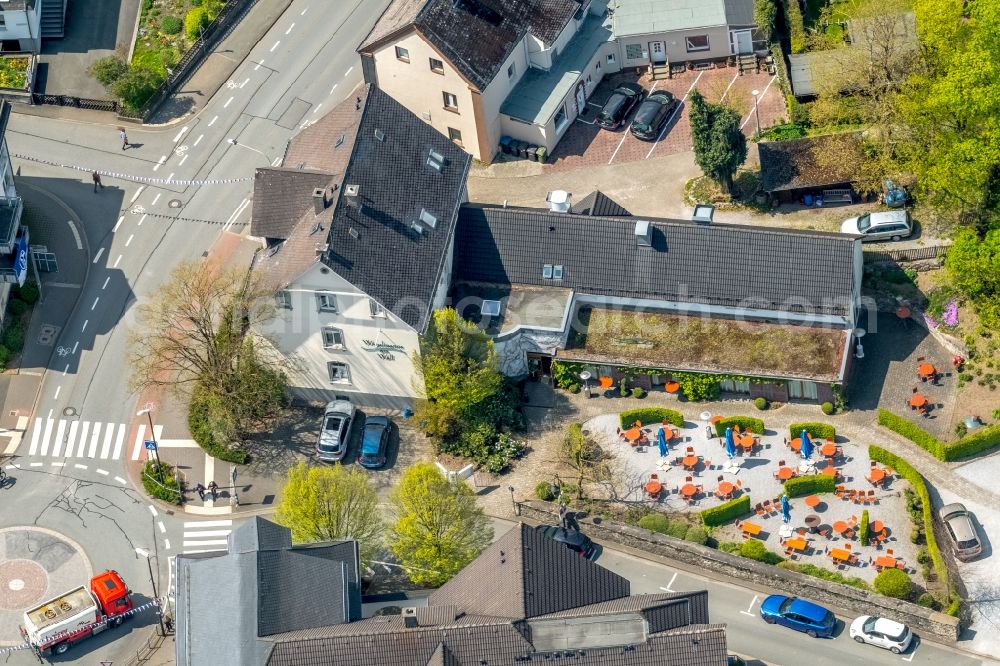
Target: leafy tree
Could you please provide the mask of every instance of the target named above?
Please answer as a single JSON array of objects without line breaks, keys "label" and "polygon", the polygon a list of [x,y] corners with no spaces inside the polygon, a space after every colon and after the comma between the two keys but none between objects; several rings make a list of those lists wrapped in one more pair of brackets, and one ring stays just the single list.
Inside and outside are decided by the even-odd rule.
[{"label": "leafy tree", "polygon": [[128,65],[122,57],[118,55],[112,55],[101,58],[93,63],[92,63],[89,69],[89,73],[99,82],[105,86],[110,86],[127,73],[128,69]]},{"label": "leafy tree", "polygon": [[442,585],[481,553],[493,539],[493,528],[488,518],[478,506],[471,490],[461,482],[448,481],[435,466],[427,463],[417,463],[406,470],[390,497],[390,501],[394,514],[394,521],[389,530],[389,547],[403,565],[412,581],[417,584],[436,586]]},{"label": "leafy tree", "polygon": [[208,26],[210,22],[208,10],[204,7],[195,7],[186,14],[184,20],[184,24],[185,32],[189,39],[195,40],[199,38],[202,30]]},{"label": "leafy tree", "polygon": [[887,569],[878,574],[873,581],[873,587],[877,592],[886,596],[905,600],[909,598],[912,592],[913,586],[909,576],[904,571],[897,569]]},{"label": "leafy tree", "polygon": [[575,479],[574,484],[577,490],[577,499],[582,499],[585,493],[585,484],[592,482],[599,482],[606,481],[612,472],[604,454],[599,445],[583,433],[582,424],[578,423],[572,423],[568,427],[560,452],[561,461],[573,470]]},{"label": "leafy tree", "polygon": [[690,95],[690,121],[696,161],[698,165],[707,176],[718,183],[724,192],[731,192],[733,183],[733,176],[737,170],[745,161],[747,154],[746,138],[740,129],[740,115],[730,108],[720,105],[707,102],[696,88]]},{"label": "leafy tree", "polygon": [[764,35],[765,39],[769,40],[774,30],[774,26],[777,13],[777,6],[775,0],[754,0],[754,22]]},{"label": "leafy tree", "polygon": [[128,71],[113,82],[109,88],[110,92],[122,102],[129,110],[137,111],[143,107],[163,81],[163,76],[157,72],[146,67],[129,66]]},{"label": "leafy tree", "polygon": [[310,466],[303,461],[288,471],[288,479],[282,491],[282,498],[276,510],[276,521],[291,529],[292,539],[298,543],[352,539],[358,540],[362,564],[366,567],[381,549],[384,527],[377,493],[369,484],[367,474],[356,468],[348,469],[340,465],[325,466]]}]

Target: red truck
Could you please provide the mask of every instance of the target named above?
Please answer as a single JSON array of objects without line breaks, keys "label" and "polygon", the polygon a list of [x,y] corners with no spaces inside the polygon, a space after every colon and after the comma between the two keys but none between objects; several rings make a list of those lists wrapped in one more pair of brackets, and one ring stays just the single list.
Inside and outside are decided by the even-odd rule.
[{"label": "red truck", "polygon": [[80,586],[26,611],[23,616],[22,633],[30,644],[41,654],[63,654],[76,642],[97,634],[109,627],[116,627],[129,617],[133,607],[132,592],[115,570],[109,570],[91,578],[88,587]]}]

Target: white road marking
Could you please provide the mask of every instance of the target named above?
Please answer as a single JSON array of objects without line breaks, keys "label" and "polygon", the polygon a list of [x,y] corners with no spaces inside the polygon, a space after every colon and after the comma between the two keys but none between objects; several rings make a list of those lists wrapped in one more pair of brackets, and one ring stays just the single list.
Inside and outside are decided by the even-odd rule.
[{"label": "white road marking", "polygon": [[135,202],[145,188],[145,185],[142,186],[141,185],[133,195],[130,201],[130,205]]},{"label": "white road marking", "polygon": [[702,76],[704,71],[698,73],[698,75],[678,104],[651,148],[647,154],[645,159],[649,159],[652,154],[667,131],[672,125],[677,115],[681,110],[688,96]]},{"label": "white road marking", "polygon": [[119,476],[115,476],[114,479],[123,485],[127,485],[127,481],[123,478]]},{"label": "white road marking", "polygon": [[331,89],[330,94],[332,95],[336,89],[338,85],[339,84],[334,84],[332,88]]},{"label": "white road marking", "polygon": [[[776,74],[768,83],[758,98],[758,102],[763,99],[769,89],[776,78]],[[753,109],[752,107],[746,119],[741,123],[740,127],[741,131],[744,127],[754,115]]]},{"label": "white road marking", "polygon": [[146,428],[145,424],[140,424],[134,442],[132,454],[132,461],[139,460],[139,459]]},{"label": "white road marking", "polygon": [[43,465],[45,463],[39,462],[33,462],[28,465],[31,467],[39,467]]},{"label": "white road marking", "polygon": [[[103,424],[98,422],[93,422],[93,430],[87,458],[95,458],[99,436]],[[111,427],[109,423],[109,427]]]},{"label": "white road marking", "polygon": [[155,517],[159,514],[158,513],[156,509],[154,505],[148,505],[148,508],[154,518]]},{"label": "white road marking", "polygon": [[67,373],[70,366],[70,365],[71,364],[67,363],[62,374],[64,376],[66,376]]},{"label": "white road marking", "polygon": [[100,458],[103,459],[108,459],[110,454],[112,441],[115,431],[114,424],[108,424],[108,426],[105,430],[105,434],[101,449]]},{"label": "white road marking", "polygon": [[189,156],[188,152],[178,161],[178,166],[182,166],[183,164]]},{"label": "white road marking", "polygon": [[88,466],[87,465],[77,464],[79,463],[75,464],[74,465],[75,468],[84,470],[88,469]]},{"label": "white road marking", "polygon": [[733,77],[730,83],[727,87],[720,99],[720,105],[724,101],[730,89],[737,79],[739,75],[739,73],[733,75]]},{"label": "white road marking", "polygon": [[134,234],[130,235],[125,244],[125,247],[128,247],[133,239],[134,238]]},{"label": "white road marking", "polygon": [[755,616],[751,611],[758,600],[759,596],[755,594],[746,611],[740,611],[740,613],[753,617]]},{"label": "white road marking", "polygon": [[305,15],[309,8],[308,6],[301,11],[300,15],[303,16]]},{"label": "white road marking", "polygon": [[117,221],[112,231],[116,233],[124,219],[124,216],[121,216]]},{"label": "white road marking", "polygon": [[109,475],[109,472],[105,470],[97,468],[96,471],[98,473],[107,476]]},{"label": "white road marking", "polygon": [[285,35],[288,35],[292,31],[295,26],[295,25],[294,21],[285,32]]},{"label": "white road marking", "polygon": [[254,71],[256,71],[263,65],[264,61],[262,58],[256,65],[254,68]]},{"label": "white road marking", "polygon": [[42,421],[41,417],[36,417],[35,421],[35,425],[32,431],[32,435],[29,447],[29,456],[34,456],[37,450],[40,434],[42,427]]},{"label": "white road marking", "polygon": [[146,214],[144,213],[140,219],[137,226],[141,226],[145,219],[147,218],[148,214]]},{"label": "white road marking", "polygon": [[115,268],[117,268],[122,258],[122,255],[119,255],[115,262],[113,266]]},{"label": "white road marking", "polygon": [[77,350],[78,344],[79,346],[79,341],[76,341],[73,348],[72,353],[75,354]]},{"label": "white road marking", "polygon": [[46,418],[45,428],[43,436],[43,440],[40,452],[41,456],[46,456],[48,453],[49,440],[51,435],[54,422],[53,418]]},{"label": "white road marking", "polygon": [[250,77],[247,77],[238,87],[242,89],[250,80]]},{"label": "white road marking", "polygon": [[908,662],[912,662],[913,659],[918,646],[914,645],[908,657],[904,657],[903,656],[902,661]]},{"label": "white road marking", "polygon": [[241,204],[240,204],[227,221],[223,228],[224,231],[228,230],[235,222],[238,218],[243,212],[250,203],[250,199],[245,198]]},{"label": "white road marking", "polygon": [[319,112],[323,105],[321,102],[314,110],[313,113],[315,114]]},{"label": "white road marking", "polygon": [[78,251],[83,249],[82,241],[79,232],[76,227],[72,220],[67,220],[72,232]]},{"label": "white road marking", "polygon": [[[63,442],[66,426],[66,420],[60,420],[57,428],[55,440],[52,453],[53,457],[59,457],[62,449]],[[57,395],[59,390],[60,386],[57,390]]]},{"label": "white road marking", "polygon": [[86,421],[81,423],[80,432],[80,437],[77,449],[76,457],[83,457],[87,441],[87,437],[90,425],[90,422]]},{"label": "white road marking", "polygon": [[158,192],[154,198],[151,203],[151,205],[156,205],[162,194],[163,193]]},{"label": "white road marking", "polygon": [[207,125],[209,127],[210,127],[217,121],[218,117],[218,114],[211,119]]},{"label": "white road marking", "polygon": [[57,386],[53,399],[56,400],[58,399],[59,394],[61,390],[61,386]]},{"label": "white road marking", "polygon": [[195,147],[199,144],[202,139],[204,135],[202,134],[198,136],[194,142],[193,145]]},{"label": "white road marking", "polygon": [[[94,258],[92,263],[96,264],[102,255],[103,255],[104,249],[102,246],[98,251]],[[123,216],[122,218],[119,218],[119,224],[123,218],[124,220]],[[117,229],[117,224],[115,229],[116,231]]]},{"label": "white road marking", "polygon": [[271,47],[270,52],[274,52],[276,50],[280,43],[280,40],[277,40],[274,45]]},{"label": "white road marking", "polygon": [[173,171],[172,173],[170,173],[166,180],[167,183],[170,183],[175,175]]},{"label": "white road marking", "polygon": [[166,550],[169,550],[170,548],[170,543],[169,539],[164,538],[164,545]]},{"label": "white road marking", "polygon": [[95,309],[99,301],[99,297],[97,297],[92,305],[92,311]]},{"label": "white road marking", "polygon": [[161,520],[157,522],[158,527],[161,533],[161,534],[166,532],[166,529],[164,524],[162,520]]},{"label": "white road marking", "polygon": [[228,544],[228,539],[219,539],[217,540],[191,541],[183,541],[182,547],[186,548],[200,546],[204,546],[217,545],[224,546]]},{"label": "white road marking", "polygon": [[226,527],[232,525],[232,520],[219,520],[215,521],[187,521],[182,524],[184,528],[219,527]]},{"label": "white road marking", "polygon": [[65,467],[66,462],[55,462],[51,463],[52,468],[53,467]]},{"label": "white road marking", "polygon": [[189,129],[188,127],[182,127],[178,133],[173,140],[173,143],[177,143]]},{"label": "white road marking", "polygon": [[669,592],[673,592],[672,588],[675,581],[678,575],[678,572],[674,572],[674,573],[671,579],[667,585],[665,589]]},{"label": "white road marking", "polygon": [[[629,135],[629,131],[624,131],[622,138],[619,143],[608,162],[609,166],[612,163],[618,152],[622,146]],[[654,84],[649,92],[652,93],[656,88],[659,82],[654,82]]]},{"label": "white road marking", "polygon": [[127,426],[123,424],[119,427],[117,436],[115,440],[112,456],[113,459],[118,459],[121,457],[124,440],[127,433]]},{"label": "white road marking", "polygon": [[345,72],[344,76],[346,77],[347,76],[353,71],[354,67],[352,66]]}]

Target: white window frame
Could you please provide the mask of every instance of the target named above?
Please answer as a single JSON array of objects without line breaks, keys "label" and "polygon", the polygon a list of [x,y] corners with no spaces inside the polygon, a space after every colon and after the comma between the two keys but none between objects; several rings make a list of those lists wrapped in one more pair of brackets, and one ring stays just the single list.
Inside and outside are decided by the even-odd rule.
[{"label": "white window frame", "polygon": [[331,292],[316,292],[317,307],[320,312],[324,312],[337,313],[339,310],[336,295]]},{"label": "white window frame", "polygon": [[[557,134],[561,133],[569,124],[568,113],[567,115],[565,104],[562,104],[554,116],[554,127]],[[562,121],[560,122],[558,118],[560,112],[562,115]]]},{"label": "white window frame", "polygon": [[[448,135],[450,140],[460,146],[463,146],[462,139],[462,135],[461,130],[456,128],[448,127]],[[453,134],[453,133],[457,135],[457,139]]]},{"label": "white window frame", "polygon": [[[686,50],[690,53],[695,52],[707,51],[711,49],[710,39],[708,35],[690,35],[685,37]],[[705,46],[692,46],[691,41],[692,38],[704,38],[705,42]]]},{"label": "white window frame", "polygon": [[[457,111],[458,109],[458,100],[456,95],[452,93],[446,91],[442,91],[443,97],[444,108],[448,110]],[[449,97],[453,104],[449,105]]]},{"label": "white window frame", "polygon": [[616,61],[616,57],[614,53],[608,53],[606,57],[606,60],[608,64],[614,64]]},{"label": "white window frame", "polygon": [[373,299],[369,298],[369,303],[370,313],[372,317],[384,318],[387,316],[385,310],[382,305]]},{"label": "white window frame", "polygon": [[563,265],[554,265],[553,270],[552,278],[555,280],[562,280],[564,275],[564,269]]},{"label": "white window frame", "polygon": [[[432,72],[442,75],[444,74],[444,61],[436,58],[429,58],[429,67]],[[435,67],[435,63],[440,63],[440,67]]]},{"label": "white window frame", "polygon": [[404,47],[398,45],[394,47],[395,49],[395,54],[397,59],[407,63],[411,62],[408,49]]},{"label": "white window frame", "polygon": [[553,265],[549,264],[543,264],[542,275],[543,279],[552,279],[553,275]]},{"label": "white window frame", "polygon": [[[336,361],[331,361],[327,363],[328,375],[330,383],[345,384],[351,384],[350,373],[350,368],[348,364]],[[337,376],[335,376],[334,371],[335,367],[338,369]]]},{"label": "white window frame", "polygon": [[[346,349],[345,339],[344,334],[342,329],[332,326],[324,326],[321,330],[322,341],[324,349],[333,350],[342,350]],[[335,341],[339,338],[339,342]]]},{"label": "white window frame", "polygon": [[291,310],[292,306],[291,293],[287,290],[281,290],[275,293],[275,298],[276,308]]}]

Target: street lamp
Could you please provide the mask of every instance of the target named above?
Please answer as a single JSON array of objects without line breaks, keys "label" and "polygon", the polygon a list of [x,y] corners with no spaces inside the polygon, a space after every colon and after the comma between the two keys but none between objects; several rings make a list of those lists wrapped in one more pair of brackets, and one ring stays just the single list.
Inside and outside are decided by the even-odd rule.
[{"label": "street lamp", "polygon": [[514,498],[515,489],[512,485],[508,485],[508,489],[511,495],[512,506],[514,511],[515,515],[520,515],[519,508]]},{"label": "street lamp", "polygon": [[592,397],[589,384],[589,380],[591,379],[592,375],[589,371],[585,370],[580,373],[579,377],[583,381],[585,390],[588,398]]},{"label": "street lamp", "polygon": [[154,428],[151,416],[151,408],[145,408],[136,413],[136,417],[140,417],[146,415],[148,419],[150,430],[150,436],[154,446],[153,449],[155,460],[156,460],[157,476],[161,484],[162,484],[164,480],[162,474],[161,464],[158,452],[158,445],[156,441]]},{"label": "street lamp", "polygon": [[154,556],[147,550],[137,546],[134,550],[136,554],[146,559],[148,567],[153,594],[154,599],[157,600],[158,612],[157,612],[160,631],[160,636],[165,636],[166,634],[162,619],[163,613],[162,608],[159,603],[159,597],[157,592],[156,585],[152,569],[151,561]]},{"label": "street lamp", "polygon": [[760,132],[760,127],[758,107],[758,102],[760,93],[758,90],[754,89],[751,94],[752,94],[754,101],[755,126],[756,128],[755,137],[759,136]]},{"label": "street lamp", "polygon": [[273,164],[273,160],[264,152],[251,146],[238,142],[236,138],[230,138],[226,140],[230,145],[237,146],[250,150],[257,153],[261,155],[266,158],[269,164]]}]

